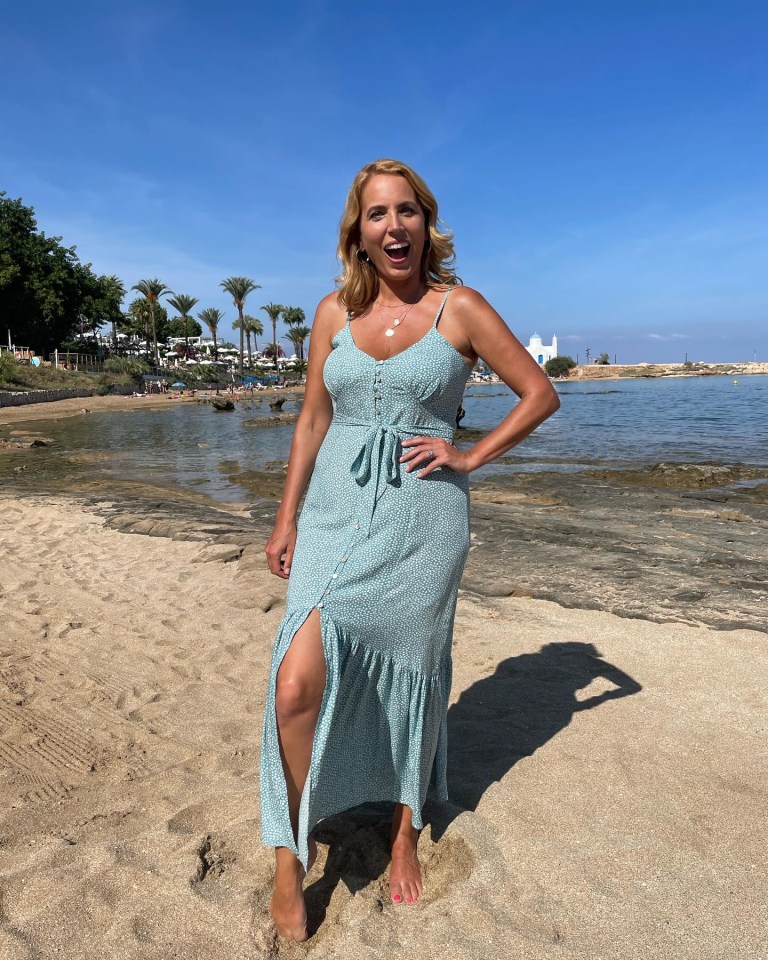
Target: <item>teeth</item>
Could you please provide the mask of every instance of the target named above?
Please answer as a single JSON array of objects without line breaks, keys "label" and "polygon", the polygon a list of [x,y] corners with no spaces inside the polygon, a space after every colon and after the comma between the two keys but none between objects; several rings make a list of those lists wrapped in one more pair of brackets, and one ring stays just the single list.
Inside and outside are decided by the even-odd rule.
[{"label": "teeth", "polygon": [[388,251],[393,251],[406,248],[410,245],[406,243],[398,243],[400,244],[390,245],[384,249]]}]

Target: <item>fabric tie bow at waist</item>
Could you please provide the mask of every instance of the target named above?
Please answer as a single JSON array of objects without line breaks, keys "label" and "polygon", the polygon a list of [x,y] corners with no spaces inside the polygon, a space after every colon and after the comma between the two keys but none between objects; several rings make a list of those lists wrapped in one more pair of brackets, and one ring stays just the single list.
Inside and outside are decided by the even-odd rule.
[{"label": "fabric tie bow at waist", "polygon": [[[351,466],[352,475],[359,486],[364,487],[370,484],[370,496],[367,511],[367,525],[366,536],[370,536],[372,522],[377,502],[386,490],[387,485],[400,486],[400,470],[401,438],[403,434],[437,436],[452,442],[452,435],[449,431],[426,427],[385,424],[368,424],[339,421],[352,425],[371,426],[361,447]],[[384,482],[380,491],[379,489],[383,475]]]}]

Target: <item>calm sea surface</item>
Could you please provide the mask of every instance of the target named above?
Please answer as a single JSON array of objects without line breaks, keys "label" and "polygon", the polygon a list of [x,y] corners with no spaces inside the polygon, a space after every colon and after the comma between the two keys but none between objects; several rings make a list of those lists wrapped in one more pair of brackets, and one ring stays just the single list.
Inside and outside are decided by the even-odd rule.
[{"label": "calm sea surface", "polygon": [[[582,383],[564,381],[556,384],[561,401],[561,410],[509,455],[510,462],[490,464],[472,476],[542,469],[568,471],[610,465],[629,467],[661,461],[742,463],[768,466],[768,376],[740,376],[735,383],[733,377],[635,379]],[[165,409],[94,415],[61,421],[49,428],[57,438],[55,446],[38,451],[54,469],[67,463],[68,474],[81,463],[88,472],[193,488],[220,500],[239,502],[253,498],[253,479],[247,471],[279,468],[287,461],[293,427],[247,428],[243,422],[272,414],[266,402],[245,403],[232,413],[216,412],[207,404],[172,404]],[[512,409],[518,398],[504,385],[469,385],[466,391],[464,428],[491,429]],[[283,412],[299,411],[299,403],[287,401]],[[32,429],[46,433],[46,422],[37,422]]]}]

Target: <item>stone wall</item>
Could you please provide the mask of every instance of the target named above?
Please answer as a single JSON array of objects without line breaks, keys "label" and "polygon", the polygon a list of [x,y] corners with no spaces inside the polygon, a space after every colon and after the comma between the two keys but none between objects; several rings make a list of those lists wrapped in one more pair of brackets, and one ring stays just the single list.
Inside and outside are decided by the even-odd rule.
[{"label": "stone wall", "polygon": [[97,391],[85,389],[62,389],[58,390],[41,390],[15,393],[0,391],[0,407],[21,406],[31,404],[75,398],[82,398],[94,396]]}]

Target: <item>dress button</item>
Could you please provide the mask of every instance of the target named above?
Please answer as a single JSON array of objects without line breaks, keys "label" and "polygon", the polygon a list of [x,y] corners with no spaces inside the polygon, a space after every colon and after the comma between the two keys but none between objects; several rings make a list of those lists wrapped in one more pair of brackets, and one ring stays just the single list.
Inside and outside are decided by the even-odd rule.
[{"label": "dress button", "polygon": [[320,609],[321,609],[324,607],[324,603],[321,601],[317,604],[317,608]]},{"label": "dress button", "polygon": [[332,579],[334,579],[338,578],[338,573],[334,572],[331,576],[332,576]]}]

